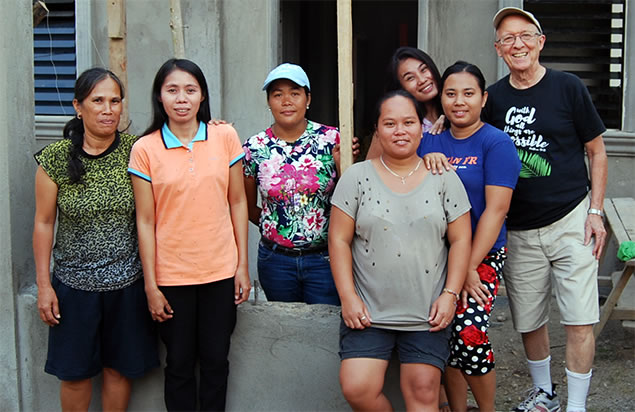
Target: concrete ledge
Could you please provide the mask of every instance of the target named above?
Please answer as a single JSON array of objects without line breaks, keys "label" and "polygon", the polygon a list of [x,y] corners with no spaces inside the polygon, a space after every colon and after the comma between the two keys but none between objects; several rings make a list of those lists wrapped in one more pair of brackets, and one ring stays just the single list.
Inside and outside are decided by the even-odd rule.
[{"label": "concrete ledge", "polygon": [[[237,327],[233,335],[230,357],[230,371],[227,408],[232,411],[338,411],[350,409],[342,396],[339,384],[339,335],[340,311],[338,307],[323,305],[313,305],[264,302],[260,303],[247,302],[239,307]],[[59,410],[59,380],[43,371],[46,355],[48,329],[41,321],[37,313],[35,286],[22,290],[18,297],[18,316],[23,406],[24,410]],[[135,380],[129,411],[164,411],[163,396],[163,369],[158,369],[142,379]],[[403,410],[403,402],[400,395],[398,362],[392,361],[387,376],[386,392],[396,409]],[[93,398],[90,410],[100,410],[100,378],[94,383]]]}]

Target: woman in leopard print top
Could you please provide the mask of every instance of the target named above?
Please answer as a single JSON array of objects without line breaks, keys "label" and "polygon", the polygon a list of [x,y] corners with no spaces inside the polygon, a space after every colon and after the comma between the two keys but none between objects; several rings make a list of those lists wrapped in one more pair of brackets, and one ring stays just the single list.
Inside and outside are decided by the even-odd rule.
[{"label": "woman in leopard print top", "polygon": [[[35,155],[38,166],[36,174],[36,211],[34,224],[33,243],[38,290],[38,306],[40,317],[50,328],[47,360],[45,371],[61,379],[61,405],[63,410],[87,410],[90,402],[92,385],[91,378],[103,371],[102,406],[104,410],[125,409],[129,399],[132,379],[159,365],[155,329],[147,310],[136,233],[134,199],[127,166],[132,146],[137,137],[117,132],[124,94],[121,82],[112,72],[98,67],[86,71],[77,79],[73,104],[77,114],[64,128],[64,138],[46,147]],[[51,277],[50,263],[52,254],[54,264]],[[57,230],[54,236],[56,218]]]}]

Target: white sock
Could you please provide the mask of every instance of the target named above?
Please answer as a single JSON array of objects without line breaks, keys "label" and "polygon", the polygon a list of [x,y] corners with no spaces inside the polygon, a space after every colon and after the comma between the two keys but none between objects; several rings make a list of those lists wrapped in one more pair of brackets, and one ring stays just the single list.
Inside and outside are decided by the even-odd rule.
[{"label": "white sock", "polygon": [[568,394],[567,407],[567,412],[586,412],[586,400],[591,379],[592,374],[592,370],[585,374],[577,373],[571,371],[565,368],[567,379]]},{"label": "white sock", "polygon": [[527,359],[529,371],[532,378],[533,384],[536,387],[541,389],[548,394],[552,396],[552,383],[550,373],[550,365],[551,355],[546,358],[538,361],[534,361]]}]

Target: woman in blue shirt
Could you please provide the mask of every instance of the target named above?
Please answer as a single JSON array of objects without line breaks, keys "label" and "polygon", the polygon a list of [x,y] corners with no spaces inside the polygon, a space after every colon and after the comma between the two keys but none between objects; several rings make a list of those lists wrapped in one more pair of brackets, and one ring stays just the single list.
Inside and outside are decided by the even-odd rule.
[{"label": "woman in blue shirt", "polygon": [[458,61],[444,72],[442,79],[441,104],[450,127],[439,135],[425,134],[418,150],[420,156],[435,152],[443,153],[454,167],[465,187],[472,206],[471,220],[473,237],[467,277],[461,295],[452,329],[450,364],[445,373],[446,387],[452,411],[465,411],[467,407],[466,379],[481,411],[494,411],[496,383],[493,352],[487,334],[489,316],[495,300],[506,255],[506,238],[505,219],[521,166],[513,143],[507,134],[480,120],[481,111],[487,100],[484,77],[478,67],[469,63]]}]

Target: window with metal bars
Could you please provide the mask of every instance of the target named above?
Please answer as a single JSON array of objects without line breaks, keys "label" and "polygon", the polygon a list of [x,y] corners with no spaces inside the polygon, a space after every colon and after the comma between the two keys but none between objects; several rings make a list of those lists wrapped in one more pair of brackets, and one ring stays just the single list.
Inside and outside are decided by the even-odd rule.
[{"label": "window with metal bars", "polygon": [[595,105],[607,128],[612,129],[622,129],[622,110],[624,75],[624,40],[625,0],[524,0],[524,9],[533,13],[539,20],[547,39],[540,57],[541,63],[547,67],[572,73],[580,77],[587,87]]},{"label": "window with metal bars", "polygon": [[34,71],[35,93],[35,115],[74,115],[74,110],[72,106],[74,84],[76,77],[76,38],[75,15],[75,0],[45,0],[50,13],[34,29]]}]

